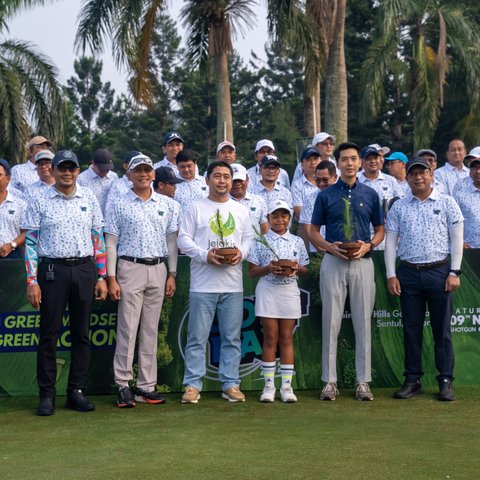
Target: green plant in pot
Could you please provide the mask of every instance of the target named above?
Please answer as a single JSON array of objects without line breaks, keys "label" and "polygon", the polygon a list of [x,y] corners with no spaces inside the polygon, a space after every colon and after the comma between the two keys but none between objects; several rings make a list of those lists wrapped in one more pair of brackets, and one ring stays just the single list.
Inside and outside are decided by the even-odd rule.
[{"label": "green plant in pot", "polygon": [[212,219],[210,220],[209,225],[213,233],[218,237],[217,248],[216,252],[223,257],[219,262],[223,264],[231,264],[238,251],[234,244],[227,239],[235,230],[235,221],[233,216],[230,212],[225,223],[219,209],[217,209]]},{"label": "green plant in pot", "polygon": [[281,273],[278,275],[285,276],[289,276],[293,274],[297,266],[297,262],[293,260],[285,259],[280,259],[278,255],[274,249],[269,242],[265,235],[258,230],[256,226],[253,226],[256,236],[255,241],[263,245],[272,253],[276,260],[272,260],[272,263],[276,266],[281,267]]},{"label": "green plant in pot", "polygon": [[351,259],[357,253],[361,246],[360,242],[354,240],[355,231],[355,227],[354,214],[352,206],[348,198],[343,198],[344,205],[343,214],[344,219],[343,230],[344,237],[346,241],[340,244],[340,248],[347,251],[344,255]]}]

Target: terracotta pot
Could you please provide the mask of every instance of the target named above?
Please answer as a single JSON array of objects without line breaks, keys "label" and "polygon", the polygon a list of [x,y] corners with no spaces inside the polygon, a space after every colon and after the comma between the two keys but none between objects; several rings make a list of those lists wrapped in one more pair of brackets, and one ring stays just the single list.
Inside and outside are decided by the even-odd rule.
[{"label": "terracotta pot", "polygon": [[223,264],[232,264],[233,259],[238,252],[238,248],[226,247],[221,247],[216,250],[217,254],[222,256],[223,258],[218,261]]},{"label": "terracotta pot", "polygon": [[339,245],[339,246],[342,250],[346,250],[346,254],[345,252],[344,254],[347,258],[352,259],[355,253],[356,254],[357,253],[361,246],[361,242],[344,242]]},{"label": "terracotta pot", "polygon": [[280,259],[276,261],[271,262],[276,266],[282,267],[282,272],[278,275],[283,276],[288,276],[292,274],[293,273],[296,266],[296,262],[291,260],[285,259]]}]

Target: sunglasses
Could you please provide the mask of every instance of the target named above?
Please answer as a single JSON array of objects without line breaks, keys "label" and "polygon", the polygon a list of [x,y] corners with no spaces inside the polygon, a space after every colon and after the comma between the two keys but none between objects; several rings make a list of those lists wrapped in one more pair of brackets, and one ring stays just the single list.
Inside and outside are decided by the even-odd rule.
[{"label": "sunglasses", "polygon": [[55,168],[59,171],[62,172],[70,171],[68,172],[75,172],[79,167],[73,164],[69,164],[71,165],[59,165]]}]

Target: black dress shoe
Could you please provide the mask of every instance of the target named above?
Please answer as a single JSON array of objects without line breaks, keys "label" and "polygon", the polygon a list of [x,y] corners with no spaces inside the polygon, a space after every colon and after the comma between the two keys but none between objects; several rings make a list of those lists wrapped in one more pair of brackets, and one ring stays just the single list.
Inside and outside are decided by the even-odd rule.
[{"label": "black dress shoe", "polygon": [[450,379],[443,379],[439,381],[439,395],[438,397],[440,401],[453,401],[457,398],[456,397],[455,393],[452,388],[452,383]]},{"label": "black dress shoe", "polygon": [[40,401],[36,411],[36,415],[39,416],[49,416],[54,415],[55,411],[55,406],[54,399],[50,397],[42,397],[44,398],[40,398]]},{"label": "black dress shoe", "polygon": [[423,389],[421,383],[418,381],[414,382],[405,382],[400,389],[394,392],[394,398],[401,399],[408,399],[423,393]]},{"label": "black dress shoe", "polygon": [[86,412],[95,410],[95,405],[86,398],[83,393],[81,389],[78,389],[68,392],[67,397],[67,401],[65,407],[81,412]]}]

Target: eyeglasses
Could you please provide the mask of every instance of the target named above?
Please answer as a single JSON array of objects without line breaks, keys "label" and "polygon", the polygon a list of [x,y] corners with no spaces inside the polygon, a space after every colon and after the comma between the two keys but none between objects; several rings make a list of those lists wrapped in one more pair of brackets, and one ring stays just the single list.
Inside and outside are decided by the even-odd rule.
[{"label": "eyeglasses", "polygon": [[280,167],[275,165],[276,166],[272,166],[268,165],[270,166],[264,166],[263,168],[266,170],[274,171],[275,170],[279,170]]},{"label": "eyeglasses", "polygon": [[407,175],[408,176],[413,178],[427,176],[428,173],[431,172],[430,169],[422,169],[424,170],[419,170],[412,172],[408,172]]},{"label": "eyeglasses", "polygon": [[314,177],[315,182],[318,183],[323,184],[327,184],[329,182],[330,178],[330,177],[323,178],[321,177]]},{"label": "eyeglasses", "polygon": [[69,164],[71,165],[59,165],[55,168],[59,171],[62,172],[70,171],[68,172],[75,172],[79,167],[73,164]]}]

